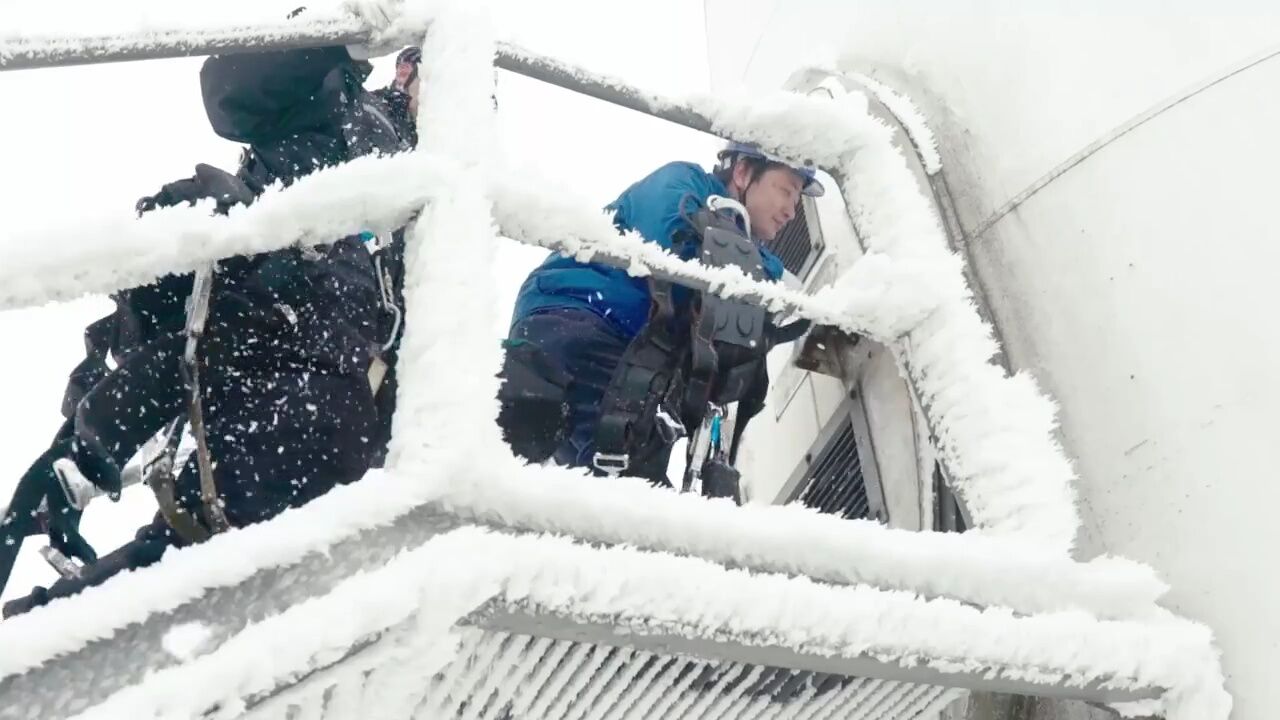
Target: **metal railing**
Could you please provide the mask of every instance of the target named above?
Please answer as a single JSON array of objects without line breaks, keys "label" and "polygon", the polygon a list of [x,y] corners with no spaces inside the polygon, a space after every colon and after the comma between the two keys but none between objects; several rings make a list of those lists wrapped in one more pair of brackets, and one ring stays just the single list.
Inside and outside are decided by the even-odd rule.
[{"label": "metal railing", "polygon": [[[977,671],[904,664],[871,655],[834,655],[821,649],[787,648],[764,638],[716,627],[669,627],[635,618],[570,616],[497,598],[466,620],[481,633],[465,640],[484,662],[524,667],[531,677],[547,680],[565,658],[600,650],[599,674],[581,680],[587,688],[602,688],[623,676],[641,685],[614,689],[659,701],[667,680],[714,696],[717,707],[736,708],[743,697],[778,703],[793,697],[821,698],[826,715],[831,703],[858,700],[872,716],[915,717],[951,697],[938,687],[973,688],[1114,702],[1158,698],[1165,690],[1133,676],[1073,684],[1068,670],[987,667]],[[91,706],[132,682],[131,667],[162,668],[178,662],[163,646],[166,629],[191,621],[217,628],[214,643],[265,617],[284,612],[292,604],[332,588],[358,569],[384,562],[404,548],[418,546],[463,524],[477,523],[430,504],[416,507],[391,524],[366,529],[323,553],[310,553],[291,564],[260,571],[241,583],[208,589],[202,596],[123,630],[114,637],[92,641],[38,669],[0,679],[0,718],[65,716]],[[369,36],[356,22],[330,18],[281,27],[103,37],[77,43],[0,36],[0,70],[362,42]],[[712,120],[695,110],[666,102],[564,64],[507,46],[498,49],[495,66],[704,132],[714,131]],[[491,688],[482,663],[465,664],[466,652],[458,660],[463,676],[440,675],[430,684],[455,683],[448,695],[467,694],[467,686]],[[630,668],[624,671],[614,659],[609,648],[625,648]],[[518,655],[535,650],[554,666],[539,674],[538,659]],[[539,529],[497,524],[503,532],[526,532]],[[493,700],[488,694],[477,698],[487,715]],[[278,693],[309,680],[309,675],[277,688]],[[228,623],[225,607],[243,610]],[[320,683],[321,704],[328,702],[327,685]],[[747,569],[769,573],[767,562]],[[124,673],[118,667],[119,658],[129,658]],[[258,699],[264,708],[276,694]]]}]

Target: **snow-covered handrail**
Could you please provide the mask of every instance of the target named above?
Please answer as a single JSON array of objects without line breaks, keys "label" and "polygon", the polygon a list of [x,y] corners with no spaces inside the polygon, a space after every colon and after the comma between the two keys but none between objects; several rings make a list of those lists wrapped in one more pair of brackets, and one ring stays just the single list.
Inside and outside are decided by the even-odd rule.
[{"label": "snow-covered handrail", "polygon": [[[916,383],[939,417],[935,429],[979,527],[1017,529],[1064,549],[1074,532],[1074,507],[1069,487],[1070,467],[1051,439],[1052,409],[1025,379],[1006,380],[988,360],[995,348],[967,298],[959,259],[947,252],[940,237],[932,250],[918,242],[904,248],[873,249],[835,285],[812,296],[752,281],[735,270],[711,269],[677,259],[632,236],[619,236],[603,216],[578,203],[534,190],[542,184],[507,177],[492,184],[495,216],[505,234],[579,255],[624,264],[635,272],[659,271],[678,280],[696,279],[718,294],[745,296],[768,302],[771,308],[890,342],[899,337],[907,340]],[[420,153],[389,158],[367,158],[314,174],[285,191],[271,191],[251,207],[233,210],[229,218],[211,217],[207,208],[169,208],[139,220],[126,217],[92,223],[114,242],[84,244],[82,223],[0,240],[6,263],[0,270],[0,309],[71,298],[90,292],[109,292],[147,282],[165,273],[186,271],[219,257],[277,249],[298,242],[320,242],[363,229],[385,231],[404,223],[456,170],[429,155]],[[957,380],[983,385],[962,392]],[[931,326],[945,326],[947,331],[920,329],[927,317]],[[861,181],[863,189],[876,185],[875,174]],[[979,471],[970,457],[986,457]],[[789,101],[822,104],[816,100],[788,97]],[[866,196],[850,194],[852,208]],[[880,219],[872,207],[863,219]]]},{"label": "snow-covered handrail", "polygon": [[[207,208],[169,208],[136,220],[126,217],[92,223],[114,242],[84,244],[81,222],[30,236],[0,240],[6,263],[0,270],[0,309],[73,298],[91,292],[110,292],[148,282],[168,272],[189,271],[211,260],[238,254],[269,251],[298,242],[320,242],[364,229],[382,232],[406,223],[453,172],[439,159],[420,152],[388,158],[367,158],[314,174],[285,191],[271,191],[251,207],[233,210],[229,217],[212,217]],[[718,294],[762,301],[775,311],[790,313],[889,342],[928,314],[938,288],[960,273],[955,256],[943,255],[944,264],[932,273],[910,271],[927,265],[909,260],[895,265],[884,256],[868,255],[837,285],[813,296],[750,280],[738,270],[710,268],[680,260],[633,235],[619,236],[602,214],[590,211],[583,203],[534,191],[539,182],[506,178],[494,183],[494,214],[504,234],[579,256],[614,262],[638,273],[655,271],[678,281],[705,287]],[[1033,527],[1045,518],[1022,517],[1021,522]],[[970,508],[978,520],[984,518],[982,504]],[[362,189],[379,186],[377,195]]]},{"label": "snow-covered handrail", "polygon": [[[1002,607],[1015,614],[1077,612],[1100,618],[1146,618],[1165,589],[1146,567],[1121,559],[1099,559],[1085,564],[1031,548],[1010,548],[1007,542],[974,534],[917,533],[822,515],[801,507],[739,506],[683,494],[656,492],[641,481],[625,479],[606,486],[576,470],[526,467],[507,455],[452,472],[448,478],[412,469],[375,475],[332,492],[269,523],[240,529],[210,543],[185,550],[181,559],[134,571],[135,582],[147,588],[145,600],[138,599],[137,584],[107,584],[59,602],[40,613],[6,620],[0,627],[4,646],[25,648],[21,654],[0,654],[0,680],[155,615],[171,612],[206,593],[246,583],[260,574],[276,572],[282,584],[305,585],[321,574],[309,563],[323,555],[319,568],[349,562],[345,549],[371,545],[370,537],[386,537],[377,544],[410,546],[438,528],[469,522],[526,532],[564,534],[602,545],[626,545],[673,555],[693,556],[749,571],[801,576],[836,585],[866,585],[984,607]],[[50,626],[64,628],[59,634],[47,633]]]},{"label": "snow-covered handrail", "polygon": [[[920,156],[923,168],[928,175],[933,176],[942,170],[942,163],[936,137],[921,113],[911,100],[899,94],[893,89],[869,76],[854,73],[849,79],[867,88],[881,104],[901,122],[909,140]],[[843,87],[826,87],[833,94],[847,92]],[[831,80],[838,85],[838,80]]]},{"label": "snow-covered handrail", "polygon": [[[48,17],[50,32],[24,30],[20,32],[0,30],[0,71],[136,60],[339,45],[355,45],[368,43],[374,31],[363,19],[346,12],[319,13],[307,10],[292,18],[263,17],[255,21],[241,17],[194,21],[180,16],[148,21],[146,29],[129,28],[113,33],[70,33]],[[493,63],[497,67],[709,133],[712,121],[679,103],[672,103],[636,90],[617,79],[592,74],[510,44],[498,43]],[[426,13],[399,16],[393,26],[380,30],[380,43],[389,43],[400,37],[406,45],[422,36],[430,21]]]},{"label": "snow-covered handrail", "polygon": [[[986,532],[1013,533],[1022,539],[1066,552],[1073,546],[1079,523],[1073,488],[1074,471],[1053,435],[1055,409],[1026,374],[1009,378],[990,360],[997,351],[988,326],[979,317],[961,272],[962,261],[947,250],[946,238],[927,201],[915,188],[904,160],[889,140],[889,130],[868,112],[864,95],[852,94],[829,100],[779,93],[772,96],[698,97],[677,101],[630,88],[620,81],[508,46],[492,46],[491,60],[508,69],[696,128],[756,143],[779,156],[813,161],[837,177],[859,235],[868,245],[866,254],[826,295],[831,304],[857,319],[838,325],[891,342],[920,400],[944,460],[976,527]],[[430,24],[429,10],[415,7],[382,32],[413,38]],[[156,247],[135,247],[129,265],[145,264],[155,253],[173,249],[173,239],[161,239]],[[16,295],[38,275],[25,276],[0,272],[0,287]],[[85,274],[86,286],[96,291],[119,288],[94,287],[91,278],[103,272],[100,261]],[[350,29],[360,26],[356,20],[334,16],[325,20]],[[609,246],[593,242],[594,229],[581,237],[598,252]],[[21,267],[22,251],[2,248],[7,255],[17,256]],[[70,284],[82,276],[70,271],[63,276]],[[173,38],[152,37],[157,48]],[[733,293],[740,285],[730,279],[725,289]],[[15,304],[0,297],[0,308]]]},{"label": "snow-covered handrail", "polygon": [[[966,673],[975,687],[1012,681],[1028,692],[1074,687],[1078,693],[1114,699],[1149,697],[1152,690],[1203,685],[1207,680],[1197,675],[1207,651],[1203,628],[1176,619],[1099,623],[1083,617],[1021,618],[945,602],[921,603],[911,596],[865,588],[832,588],[783,577],[733,572],[694,558],[676,559],[620,548],[602,551],[561,538],[506,535],[467,527],[441,536],[370,573],[350,580],[319,600],[243,629],[210,653],[189,658],[154,673],[95,709],[102,717],[196,716],[231,693],[237,698],[263,693],[294,676],[304,676],[375,632],[395,633],[425,653],[433,642],[448,645],[449,623],[441,621],[490,601],[578,618],[605,618],[642,638],[662,632],[687,643],[732,644],[777,655],[789,652],[801,660],[834,669],[855,666],[860,659],[889,668],[904,662],[912,675],[953,682]],[[263,644],[281,645],[267,663],[261,658]],[[418,694],[426,693],[429,672],[419,675]],[[1195,718],[1193,707],[1176,718]],[[566,586],[582,590],[568,595]]]},{"label": "snow-covered handrail", "polygon": [[[276,250],[296,244],[316,244],[364,230],[380,233],[405,225],[459,167],[435,155],[419,152],[381,158],[363,158],[304,177],[287,190],[275,186],[249,208],[233,208],[228,217],[212,215],[210,203],[157,210],[137,219],[130,216],[106,217],[87,223],[83,220],[0,238],[0,253],[7,261],[0,269],[0,309],[12,309],[71,299],[94,293],[109,293],[150,282],[167,274],[188,272],[221,258]],[[603,212],[591,210],[580,197],[548,194],[537,179],[504,174],[492,184],[495,220],[504,236],[583,259],[613,264],[640,275],[655,274],[687,286],[760,304],[783,315],[793,315],[888,341],[894,337],[894,324],[881,328],[872,293],[847,294],[829,290],[814,295],[751,279],[736,268],[714,268],[678,258],[632,233],[620,235]],[[110,243],[84,243],[85,226],[94,227]],[[889,279],[869,279],[860,285],[881,286]]]},{"label": "snow-covered handrail", "polygon": [[[150,671],[94,709],[98,716],[196,716],[226,698],[259,697],[327,665],[381,635],[396,637],[396,645],[451,648],[446,639],[456,618],[466,616],[478,627],[539,634],[558,618],[579,624],[578,639],[590,623],[605,624],[643,644],[649,637],[666,638],[704,652],[760,656],[755,662],[849,674],[864,672],[969,687],[1013,688],[1039,694],[1063,693],[1113,701],[1138,699],[1171,688],[1203,690],[1179,718],[1213,717],[1213,712],[1194,714],[1222,700],[1203,670],[1214,662],[1204,627],[1165,616],[1102,622],[1079,612],[1024,616],[868,587],[836,587],[793,577],[728,570],[705,559],[649,553],[626,547],[598,548],[566,538],[465,527],[441,533],[369,570],[344,579],[323,594],[253,622],[226,629],[209,622],[186,623],[196,636],[184,643],[176,630],[164,641],[170,662],[161,665],[144,656]],[[357,677],[378,664],[396,666],[385,655],[380,663],[361,662],[344,674]],[[14,688],[10,700],[28,700],[28,688]],[[29,707],[32,717],[47,717],[38,705]],[[65,615],[84,608],[54,607]],[[153,580],[157,572],[149,568],[141,573]],[[77,675],[68,684],[90,682]],[[0,637],[16,639],[1,626]],[[263,654],[264,644],[278,651]]]},{"label": "snow-covered handrail", "polygon": [[[225,217],[213,215],[212,202],[154,210],[139,219],[127,212],[87,221],[76,220],[20,232],[0,230],[0,309],[11,309],[76,298],[93,293],[109,293],[147,283],[170,273],[187,273],[209,262],[237,255],[272,251],[298,244],[321,244],[363,230],[384,233],[408,223],[426,201],[431,190],[449,178],[439,159],[420,153],[384,158],[367,157],[309,175],[286,190],[276,184],[248,208],[236,207]],[[87,227],[104,240],[84,241]]]},{"label": "snow-covered handrail", "polygon": [[550,58],[526,59],[525,64],[536,63],[540,77],[606,101],[620,104],[726,137],[755,142],[776,156],[813,162],[833,175],[840,187],[855,226],[868,251],[832,288],[822,291],[848,310],[862,310],[867,335],[889,339],[919,401],[948,471],[978,530],[1007,534],[1063,552],[1071,551],[1079,525],[1074,489],[1074,470],[1054,436],[1056,408],[1025,372],[1009,377],[992,360],[998,351],[989,326],[981,319],[963,275],[963,260],[949,251],[945,232],[892,139],[890,129],[870,113],[865,95],[855,93],[828,100],[785,93],[728,97],[698,96],[679,101],[630,89],[620,82]]},{"label": "snow-covered handrail", "polygon": [[729,502],[704,503],[677,493],[655,496],[642,481],[626,481],[596,492],[579,471],[553,467],[533,467],[494,461],[477,468],[460,470],[442,480],[441,499],[450,513],[466,520],[529,531],[566,534],[593,542],[701,557],[734,567],[796,575],[836,584],[860,584],[914,592],[927,597],[943,597],[980,606],[1002,606],[1018,613],[1081,610],[1102,618],[1138,617],[1148,613],[1167,588],[1148,567],[1122,558],[1105,557],[1084,563],[1034,547],[1011,547],[1005,539],[976,534],[923,533],[889,528],[873,522],[853,522],[798,506],[737,506]]},{"label": "snow-covered handrail", "polygon": [[176,15],[161,21],[150,21],[145,28],[129,27],[116,32],[76,33],[55,26],[46,31],[11,25],[0,32],[0,70],[16,70],[149,59],[157,59],[247,51],[358,44],[369,39],[370,30],[366,23],[351,14],[302,12],[298,17],[218,18],[191,21]]}]

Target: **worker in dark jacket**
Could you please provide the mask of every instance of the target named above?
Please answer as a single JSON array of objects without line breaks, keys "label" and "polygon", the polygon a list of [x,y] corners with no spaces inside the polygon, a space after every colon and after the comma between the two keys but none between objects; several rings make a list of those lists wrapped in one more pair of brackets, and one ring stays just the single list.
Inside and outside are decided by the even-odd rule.
[{"label": "worker in dark jacket", "polygon": [[[225,259],[217,265],[204,333],[199,342],[200,395],[219,508],[231,528],[259,522],[362,476],[385,443],[395,387],[386,381],[401,327],[402,233],[384,239],[357,232],[330,243]],[[116,311],[86,332],[88,355],[73,373],[64,402],[65,423],[50,448],[28,470],[0,530],[0,588],[5,582],[20,540],[35,530],[27,520],[43,502],[53,546],[89,562],[77,578],[67,578],[4,607],[7,616],[99,583],[119,571],[153,563],[168,549],[208,537],[208,508],[201,498],[195,453],[173,482],[172,494],[153,523],[141,529],[134,541],[99,560],[77,532],[79,510],[65,502],[67,473],[110,494],[121,491],[121,469],[147,440],[187,412],[181,363],[193,276],[172,276],[116,294]],[[235,176],[201,165],[194,177],[173,182],[138,202],[138,212],[212,197],[221,213],[250,202],[271,183],[289,184],[313,171],[369,154],[392,154],[413,148],[419,50],[411,47],[397,57],[397,80],[387,89],[364,91],[369,64],[352,58],[344,47],[214,56],[203,65],[201,81],[206,108],[215,133],[248,144]],[[108,354],[118,365],[109,370]]]}]

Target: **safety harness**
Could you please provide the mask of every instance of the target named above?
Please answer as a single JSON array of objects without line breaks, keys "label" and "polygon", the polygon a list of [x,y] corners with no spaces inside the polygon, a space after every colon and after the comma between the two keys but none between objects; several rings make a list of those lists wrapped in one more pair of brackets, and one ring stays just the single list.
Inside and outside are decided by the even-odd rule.
[{"label": "safety harness", "polygon": [[[174,343],[150,343],[131,351],[138,354],[179,351],[178,370],[187,412],[166,423],[161,433],[138,452],[144,465],[117,469],[90,436],[81,436],[75,429],[76,406],[92,388],[102,389],[119,378],[107,361],[119,331],[114,314],[92,324],[86,331],[86,357],[71,374],[62,412],[68,419],[49,450],[24,475],[0,524],[0,588],[4,587],[24,538],[47,533],[52,544],[41,552],[63,577],[77,577],[82,568],[73,557],[88,565],[97,561],[97,554],[79,532],[79,517],[93,497],[105,493],[117,498],[124,486],[141,482],[151,488],[165,522],[185,544],[197,544],[230,527],[214,481],[213,464],[205,438],[202,403],[200,346],[208,317],[217,271],[216,262],[195,271],[186,304],[183,331]],[[214,199],[218,214],[226,214],[234,206],[251,204],[264,187],[251,171],[253,157],[247,149],[240,173],[234,175],[200,163],[193,177],[167,184],[157,194],[138,201],[138,214],[157,208]],[[395,343],[403,327],[403,314],[396,297],[388,256],[400,249],[389,243],[367,243],[377,276],[381,309],[389,318],[377,348],[371,348],[372,361],[368,371],[371,393],[376,393],[388,369],[382,357]],[[177,453],[185,427],[195,440],[199,487],[199,503],[192,509],[180,498],[175,482]],[[288,318],[294,310],[280,304],[273,310]]]},{"label": "safety harness", "polygon": [[[611,475],[622,474],[642,463],[662,455],[692,427],[696,428],[683,489],[693,490],[691,479],[702,478],[702,493],[717,496],[737,496],[737,474],[730,464],[736,433],[732,405],[744,399],[765,378],[764,357],[773,345],[795,339],[808,328],[805,322],[774,328],[763,306],[691,291],[686,302],[678,302],[672,282],[650,277],[649,288],[652,301],[648,320],[626,349],[605,392],[594,438],[595,453],[591,462],[596,470]],[[696,243],[698,261],[709,267],[737,267],[753,280],[768,280],[758,247],[732,217],[715,209],[719,205],[733,205],[745,217],[740,205],[722,198],[712,198],[705,207],[683,214],[689,227],[673,240],[677,254],[690,243]],[[699,450],[705,434],[708,452]]]}]

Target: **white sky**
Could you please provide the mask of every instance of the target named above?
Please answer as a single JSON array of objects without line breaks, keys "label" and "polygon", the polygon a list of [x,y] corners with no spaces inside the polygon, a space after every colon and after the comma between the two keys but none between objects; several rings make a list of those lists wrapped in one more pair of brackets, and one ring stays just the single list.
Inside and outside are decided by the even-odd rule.
[{"label": "white sky", "polygon": [[[197,162],[235,169],[239,147],[214,136],[205,117],[197,83],[201,59],[184,59],[0,73],[0,95],[8,99],[0,120],[0,135],[6,149],[5,172],[0,173],[0,217],[11,240],[51,217],[72,213],[84,219],[86,236],[93,235],[95,219],[131,212],[135,201],[170,181],[191,175]],[[536,170],[552,187],[563,187],[602,207],[629,184],[665,162],[678,159],[710,164],[719,140],[504,72],[499,79],[499,133],[505,161]],[[708,76],[702,3],[697,0],[623,0],[603,4],[578,0],[512,4],[503,14],[504,27],[517,29],[508,35],[530,49],[563,58],[655,91],[677,94],[706,89]],[[0,314],[0,336],[8,350],[0,358],[0,504],[6,504],[17,478],[43,449],[61,422],[59,407],[67,373],[82,356],[82,327],[111,309],[101,297]],[[123,542],[155,509],[145,488],[129,493],[119,506],[103,501],[87,512],[83,530],[101,553]],[[497,267],[477,270],[491,275],[507,309],[529,267],[546,253],[506,242]],[[26,593],[34,583],[47,584],[56,578],[34,552],[44,541],[35,538],[24,550],[4,598]],[[370,87],[386,84],[390,61],[377,61]],[[495,340],[506,328],[506,309],[494,323]]]}]

